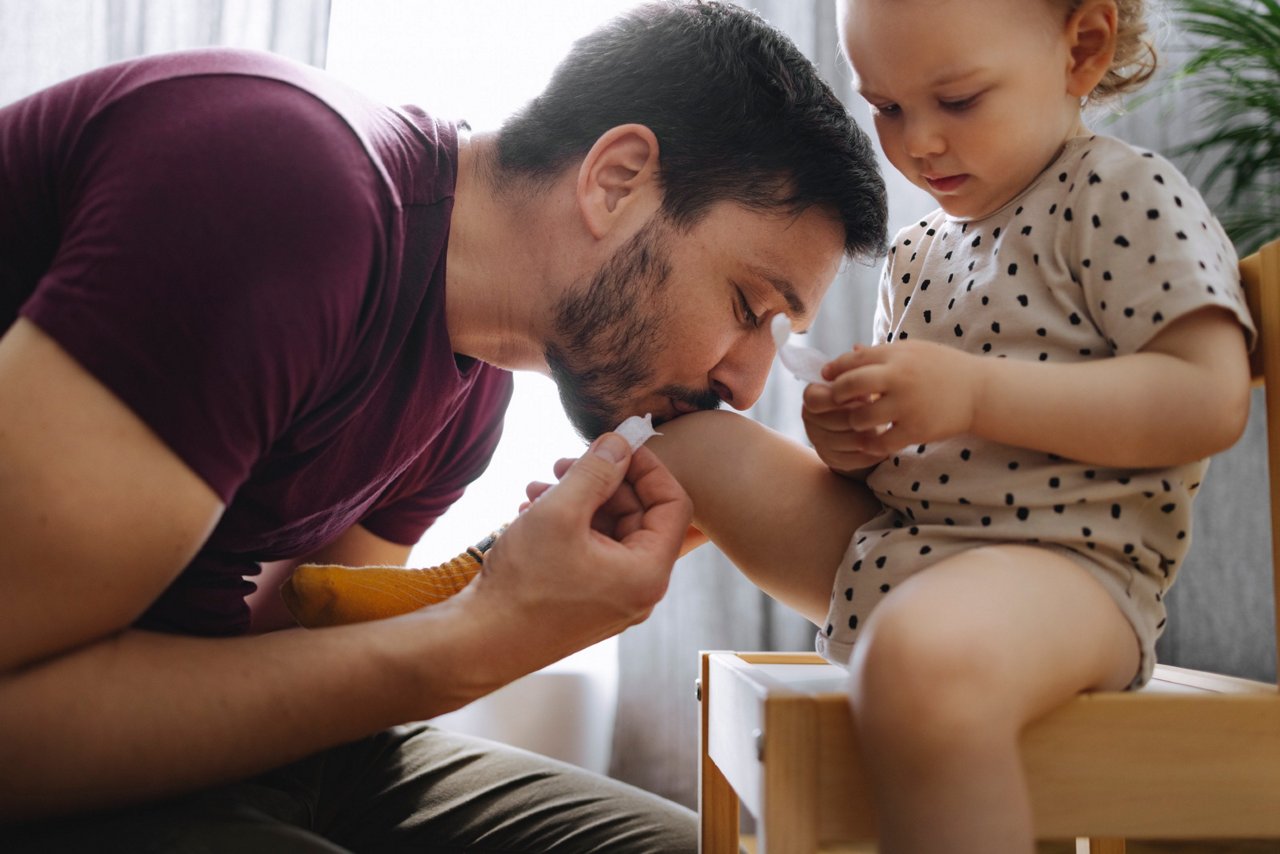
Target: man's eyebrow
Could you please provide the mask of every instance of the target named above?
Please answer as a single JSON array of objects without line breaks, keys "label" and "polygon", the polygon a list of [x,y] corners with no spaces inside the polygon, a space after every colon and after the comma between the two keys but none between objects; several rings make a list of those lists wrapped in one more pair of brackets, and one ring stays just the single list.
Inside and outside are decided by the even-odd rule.
[{"label": "man's eyebrow", "polygon": [[804,322],[808,317],[808,309],[798,294],[793,284],[786,278],[775,274],[767,269],[752,265],[749,269],[752,273],[770,284],[782,297],[788,306],[790,315],[796,322]]}]

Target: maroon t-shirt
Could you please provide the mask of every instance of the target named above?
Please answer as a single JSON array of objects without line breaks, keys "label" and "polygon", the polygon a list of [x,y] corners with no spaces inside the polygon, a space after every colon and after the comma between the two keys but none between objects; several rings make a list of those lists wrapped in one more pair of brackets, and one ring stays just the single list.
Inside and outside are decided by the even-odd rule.
[{"label": "maroon t-shirt", "polygon": [[23,315],[46,332],[145,421],[228,504],[225,514],[198,556],[138,623],[144,627],[198,634],[232,634],[248,628],[247,595],[259,562],[306,555],[357,523],[393,542],[412,544],[486,467],[498,440],[512,381],[507,372],[453,355],[445,320],[445,263],[457,163],[456,129],[413,108],[395,109],[366,100],[314,69],[265,53],[215,49],[170,54],[122,63],[81,76],[0,109],[0,331]]}]

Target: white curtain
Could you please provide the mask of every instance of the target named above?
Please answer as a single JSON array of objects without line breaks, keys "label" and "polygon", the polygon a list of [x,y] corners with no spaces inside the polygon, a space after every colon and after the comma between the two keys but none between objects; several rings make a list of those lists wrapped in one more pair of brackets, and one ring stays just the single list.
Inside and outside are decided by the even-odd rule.
[{"label": "white curtain", "polygon": [[119,60],[163,51],[208,46],[228,46],[268,50],[317,66],[324,66],[330,0],[37,0],[0,0],[0,106],[71,76]]},{"label": "white curtain", "polygon": [[[646,623],[628,630],[620,639],[619,695],[610,774],[691,806],[696,804],[697,705],[694,694],[699,649],[812,650],[814,627],[758,592],[713,548],[706,545],[680,561],[667,596]],[[1254,678],[1274,678],[1275,656],[1268,630],[1272,620],[1266,487],[1262,461],[1264,427],[1257,402],[1245,437],[1238,446],[1215,460],[1197,506],[1195,545],[1169,600],[1170,623],[1159,650],[1162,661],[1186,666],[1205,667]],[[1126,115],[1097,117],[1093,128],[1161,152],[1170,152],[1196,132],[1199,112],[1170,74],[1180,61],[1176,31],[1162,30],[1164,70]],[[849,73],[840,52],[832,0],[749,0],[744,2],[794,39],[870,133],[867,107],[851,91]],[[878,269],[849,264],[832,287],[812,332],[815,345],[831,353],[869,339]],[[799,383],[775,371],[751,416],[803,442]],[[881,161],[890,201],[890,231],[936,207],[932,200]]]}]

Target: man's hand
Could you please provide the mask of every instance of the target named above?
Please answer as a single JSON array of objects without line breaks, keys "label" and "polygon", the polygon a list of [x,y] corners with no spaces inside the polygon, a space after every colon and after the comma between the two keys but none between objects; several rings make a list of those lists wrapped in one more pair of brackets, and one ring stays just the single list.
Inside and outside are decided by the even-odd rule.
[{"label": "man's hand", "polygon": [[824,375],[832,381],[831,386],[811,385],[805,389],[803,415],[807,433],[822,460],[836,472],[849,473],[873,464],[905,446],[925,443],[970,431],[973,423],[982,383],[981,363],[976,357],[935,343],[905,341],[872,347],[859,346],[831,361],[824,369]]},{"label": "man's hand", "polygon": [[484,570],[466,593],[485,598],[504,615],[503,622],[512,633],[505,644],[511,665],[523,658],[522,672],[531,671],[643,621],[665,592],[669,577],[692,517],[692,505],[686,493],[652,452],[642,447],[633,454],[622,437],[612,433],[600,437],[580,460],[560,462],[556,468],[560,481],[557,485],[531,484],[528,493],[532,502],[510,526],[486,557]]}]

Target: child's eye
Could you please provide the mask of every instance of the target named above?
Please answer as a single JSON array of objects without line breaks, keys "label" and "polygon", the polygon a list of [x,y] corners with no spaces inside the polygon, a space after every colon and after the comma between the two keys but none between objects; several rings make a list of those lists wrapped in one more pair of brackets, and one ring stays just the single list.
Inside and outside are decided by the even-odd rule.
[{"label": "child's eye", "polygon": [[895,103],[890,103],[879,105],[872,105],[872,110],[874,114],[886,117],[894,117],[900,114],[901,110],[900,106]]},{"label": "child's eye", "polygon": [[974,95],[965,98],[948,100],[940,100],[940,103],[943,108],[950,111],[961,112],[969,109],[975,105],[978,100],[979,95]]},{"label": "child's eye", "polygon": [[761,319],[751,307],[743,291],[739,288],[737,294],[744,324],[752,329],[760,327]]}]

